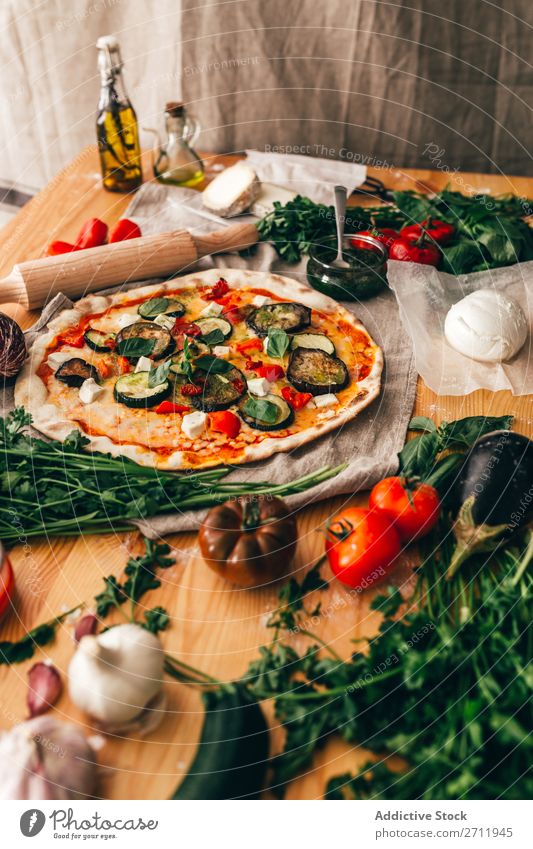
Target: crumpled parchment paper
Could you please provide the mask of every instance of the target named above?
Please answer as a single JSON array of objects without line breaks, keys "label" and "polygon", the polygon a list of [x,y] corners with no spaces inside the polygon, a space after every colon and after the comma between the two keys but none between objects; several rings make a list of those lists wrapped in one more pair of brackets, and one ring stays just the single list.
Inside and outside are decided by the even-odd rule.
[{"label": "crumpled parchment paper", "polygon": [[[465,395],[479,389],[509,390],[516,396],[533,393],[533,261],[517,264],[507,267],[457,276],[442,273],[430,266],[393,261],[388,262],[388,281],[397,298],[402,322],[413,343],[416,368],[428,387],[440,395]],[[517,300],[529,321],[530,332],[522,349],[510,362],[498,364],[477,362],[455,351],[447,342],[444,335],[444,321],[449,308],[468,294],[480,288],[494,288]]]}]

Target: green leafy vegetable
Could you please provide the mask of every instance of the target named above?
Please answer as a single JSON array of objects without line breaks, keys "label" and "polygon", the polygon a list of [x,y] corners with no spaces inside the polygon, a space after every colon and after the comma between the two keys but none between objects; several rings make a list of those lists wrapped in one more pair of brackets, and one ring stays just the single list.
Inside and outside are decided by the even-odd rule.
[{"label": "green leafy vegetable", "polygon": [[171,364],[171,360],[168,360],[154,367],[151,367],[148,378],[148,385],[152,388],[157,386],[163,383],[167,380]]},{"label": "green leafy vegetable", "polygon": [[225,339],[224,335],[219,328],[215,328],[207,333],[200,337],[200,341],[207,345],[211,347],[222,344]]},{"label": "green leafy vegetable", "polygon": [[144,302],[142,310],[144,318],[149,318],[156,317],[160,314],[164,313],[169,305],[169,299],[165,297],[161,297],[159,298],[153,298],[148,301]]},{"label": "green leafy vegetable", "polygon": [[103,591],[95,597],[96,607],[96,612],[99,617],[105,617],[113,607],[118,607],[128,600],[133,603],[137,603],[148,590],[159,588],[161,582],[156,576],[156,569],[166,569],[173,565],[174,560],[168,557],[171,548],[165,544],[158,544],[144,537],[145,554],[130,558],[125,568],[126,580],[121,584],[114,575],[109,576],[104,579],[105,587]]},{"label": "green leafy vegetable", "polygon": [[272,424],[276,422],[279,414],[279,410],[276,404],[273,403],[260,398],[249,398],[244,405],[244,412],[251,417],[267,424]]},{"label": "green leafy vegetable", "polygon": [[201,370],[213,374],[222,374],[226,373],[234,368],[231,362],[222,359],[209,354],[205,354],[195,359],[195,367]]},{"label": "green leafy vegetable", "polygon": [[75,611],[82,605],[80,605],[64,613],[50,621],[39,625],[25,634],[19,641],[4,641],[0,642],[0,665],[6,665],[23,662],[33,657],[36,648],[41,647],[49,643],[54,639],[57,627],[67,617]]},{"label": "green leafy vegetable", "polygon": [[272,357],[278,358],[282,358],[288,350],[290,343],[290,339],[286,332],[278,328],[269,328],[267,346],[267,354]]},{"label": "green leafy vegetable", "polygon": [[152,609],[145,612],[144,615],[145,622],[141,624],[151,633],[155,634],[166,629],[170,622],[170,618],[165,609],[159,606],[157,606]]},{"label": "green leafy vegetable", "polygon": [[130,337],[119,341],[116,347],[116,351],[120,356],[133,357],[148,356],[153,350],[155,343],[155,339],[147,339],[140,337]]}]

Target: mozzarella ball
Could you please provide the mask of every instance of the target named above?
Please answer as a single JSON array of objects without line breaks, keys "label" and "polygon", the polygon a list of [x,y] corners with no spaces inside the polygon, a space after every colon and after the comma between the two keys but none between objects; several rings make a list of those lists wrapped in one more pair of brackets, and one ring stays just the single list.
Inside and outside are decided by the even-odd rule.
[{"label": "mozzarella ball", "polygon": [[472,359],[483,362],[504,362],[512,358],[523,346],[528,334],[528,323],[523,311],[517,302],[500,292],[493,289],[481,289],[468,295],[450,308],[445,319],[444,331],[447,342],[458,352]]}]

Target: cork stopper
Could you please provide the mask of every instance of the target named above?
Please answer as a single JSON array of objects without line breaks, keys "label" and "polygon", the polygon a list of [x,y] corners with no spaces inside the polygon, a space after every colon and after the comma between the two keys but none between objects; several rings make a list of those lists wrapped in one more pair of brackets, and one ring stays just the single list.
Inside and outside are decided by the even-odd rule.
[{"label": "cork stopper", "polygon": [[165,112],[173,117],[183,117],[185,110],[183,102],[179,102],[168,102],[165,107]]}]

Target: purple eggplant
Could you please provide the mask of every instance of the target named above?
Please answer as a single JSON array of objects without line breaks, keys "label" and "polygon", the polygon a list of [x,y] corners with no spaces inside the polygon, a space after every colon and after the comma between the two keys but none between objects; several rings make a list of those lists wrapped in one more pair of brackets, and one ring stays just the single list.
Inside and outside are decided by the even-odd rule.
[{"label": "purple eggplant", "polygon": [[523,435],[506,430],[500,430],[484,435],[475,442],[465,459],[458,481],[458,501],[460,508],[453,527],[456,545],[447,576],[451,577],[462,563],[473,554],[494,549],[505,539],[527,524],[533,516],[533,442]]}]

